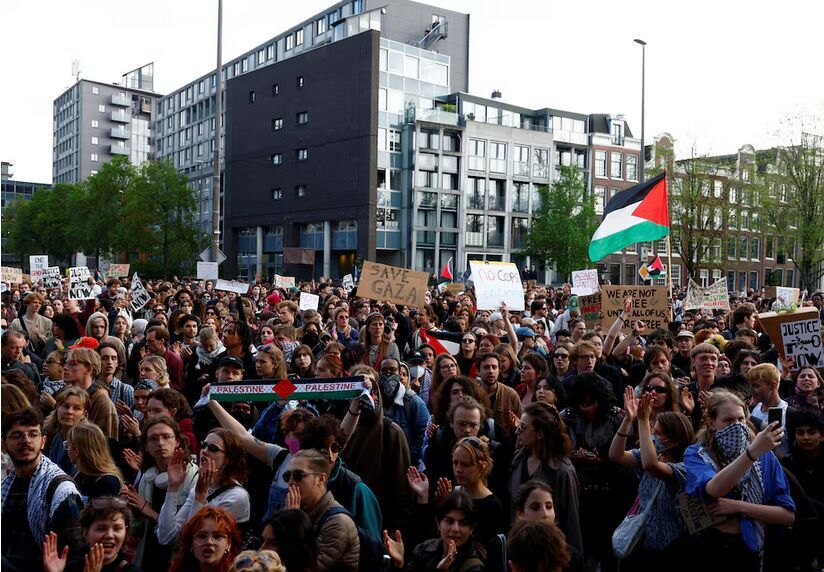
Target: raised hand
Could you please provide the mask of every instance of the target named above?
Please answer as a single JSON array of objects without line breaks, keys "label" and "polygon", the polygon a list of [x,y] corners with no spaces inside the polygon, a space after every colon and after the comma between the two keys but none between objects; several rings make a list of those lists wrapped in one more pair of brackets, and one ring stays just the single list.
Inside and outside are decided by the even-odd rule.
[{"label": "raised hand", "polygon": [[201,501],[201,496],[204,501],[208,491],[219,481],[219,470],[213,460],[203,455],[200,460],[198,481],[196,487],[196,499]]},{"label": "raised hand", "polygon": [[131,449],[123,449],[123,457],[127,464],[135,471],[139,471],[142,461],[142,454],[137,453]]},{"label": "raised hand", "polygon": [[118,400],[115,404],[116,412],[117,410],[118,415],[122,416],[131,414],[132,412],[131,408],[122,400]]},{"label": "raised hand", "polygon": [[416,495],[421,504],[425,504],[428,502],[429,494],[429,482],[426,474],[418,471],[416,467],[410,466],[407,471],[407,479],[410,487]]},{"label": "raised hand", "polygon": [[646,393],[638,400],[637,409],[637,417],[639,424],[644,423],[649,424],[649,422],[652,406],[652,401],[653,397],[651,393]]},{"label": "raised hand", "polygon": [[431,421],[427,422],[426,433],[427,438],[431,440],[435,432],[439,427],[438,425]]},{"label": "raised hand", "polygon": [[775,449],[781,442],[784,435],[784,430],[778,422],[772,422],[765,427],[762,431],[758,433],[749,446],[750,452],[756,458],[771,450]]},{"label": "raised hand", "polygon": [[693,395],[689,388],[685,386],[681,391],[681,401],[683,408],[687,414],[691,414],[694,409],[695,405],[695,400]]},{"label": "raised hand", "polygon": [[59,555],[57,547],[57,534],[52,531],[46,535],[43,545],[43,569],[47,572],[63,572],[66,566],[69,547],[65,546]]},{"label": "raised hand", "polygon": [[631,295],[624,299],[623,304],[623,312],[628,316],[632,315],[633,305],[633,298]]},{"label": "raised hand", "polygon": [[442,501],[452,492],[453,488],[452,482],[446,477],[442,477],[438,479],[436,487],[435,498],[438,502]]},{"label": "raised hand", "polygon": [[186,463],[184,458],[185,456],[182,449],[176,449],[167,467],[167,472],[169,483],[169,490],[174,492],[179,490],[185,478],[186,472]]},{"label": "raised hand", "polygon": [[513,431],[518,429],[521,423],[519,416],[511,410],[509,410],[508,413],[509,420]]},{"label": "raised hand", "polygon": [[446,554],[436,567],[436,569],[441,570],[448,570],[452,565],[455,559],[457,552],[457,548],[454,540],[449,540],[448,544],[446,548]]},{"label": "raised hand", "polygon": [[102,543],[97,543],[90,547],[89,553],[84,556],[84,565],[83,572],[101,572],[104,559],[104,548]]},{"label": "raised hand", "polygon": [[630,421],[634,421],[637,417],[638,409],[638,400],[634,394],[634,389],[631,385],[624,388],[624,414]]},{"label": "raised hand", "polygon": [[133,485],[129,484],[122,488],[120,492],[120,496],[126,499],[129,505],[140,513],[145,515],[144,511],[148,504],[147,500],[141,495]]},{"label": "raised hand", "polygon": [[400,530],[395,531],[395,539],[392,539],[389,535],[387,530],[383,530],[383,540],[386,551],[392,560],[393,564],[396,568],[403,568],[404,560],[404,546]]},{"label": "raised hand", "polygon": [[128,414],[126,414],[121,416],[121,423],[123,427],[124,431],[132,435],[137,438],[141,435],[140,429],[140,425],[136,418]]}]

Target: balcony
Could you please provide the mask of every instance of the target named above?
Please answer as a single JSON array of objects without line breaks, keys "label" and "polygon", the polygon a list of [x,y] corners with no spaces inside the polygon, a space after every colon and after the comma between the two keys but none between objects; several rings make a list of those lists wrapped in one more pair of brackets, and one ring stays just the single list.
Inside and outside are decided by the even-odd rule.
[{"label": "balcony", "polygon": [[111,145],[110,148],[110,154],[115,155],[123,155],[128,156],[130,153],[130,148],[125,146]]},{"label": "balcony", "polygon": [[110,115],[110,120],[114,122],[126,123],[130,123],[131,119],[131,115],[123,111],[112,111]]},{"label": "balcony", "polygon": [[438,109],[420,109],[416,111],[416,119],[420,121],[453,126],[458,126],[458,114]]},{"label": "balcony", "polygon": [[130,131],[121,125],[120,127],[114,127],[110,129],[110,137],[114,139],[130,139]]},{"label": "balcony", "polygon": [[131,98],[124,94],[113,94],[111,97],[111,104],[116,106],[129,107],[131,106]]}]

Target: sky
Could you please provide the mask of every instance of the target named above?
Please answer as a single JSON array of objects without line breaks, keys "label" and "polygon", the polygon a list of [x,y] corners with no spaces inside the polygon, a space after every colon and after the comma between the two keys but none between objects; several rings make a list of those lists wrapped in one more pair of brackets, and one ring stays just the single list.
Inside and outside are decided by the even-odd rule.
[{"label": "sky", "polygon": [[[824,1],[789,0],[779,3],[756,0],[702,0],[663,2],[656,0],[592,0],[585,2],[546,0],[433,0],[430,4],[470,14],[470,93],[486,96],[499,89],[505,102],[526,107],[563,109],[574,112],[624,114],[636,137],[641,133],[641,48],[633,39],[646,40],[646,142],[664,131],[675,136],[677,155],[733,153],[747,142],[760,149],[787,140],[792,133],[781,135],[785,118],[802,113],[824,116],[824,81],[820,24],[824,19]],[[14,178],[22,181],[51,182],[52,101],[73,83],[72,60],[80,60],[81,77],[103,82],[118,82],[122,74],[151,61],[155,63],[155,91],[166,94],[215,67],[217,0],[144,0],[136,4],[115,0],[42,0],[4,2],[0,55],[4,77],[0,100],[0,160],[14,162]],[[224,0],[223,56],[225,62],[333,5],[333,0]]]}]

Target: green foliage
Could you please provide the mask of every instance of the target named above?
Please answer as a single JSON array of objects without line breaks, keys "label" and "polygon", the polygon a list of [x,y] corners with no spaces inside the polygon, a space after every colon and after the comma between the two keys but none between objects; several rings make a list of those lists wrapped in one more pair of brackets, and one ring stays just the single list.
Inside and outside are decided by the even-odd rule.
[{"label": "green foliage", "polygon": [[167,276],[179,273],[196,259],[200,237],[193,223],[196,206],[195,193],[188,185],[187,178],[166,162],[148,162],[136,169],[126,158],[118,157],[103,166],[99,172],[80,184],[58,183],[51,189],[37,191],[29,201],[19,200],[4,210],[3,236],[9,251],[25,255],[46,253],[58,260],[66,260],[76,251],[105,255],[111,259],[130,263],[136,271],[154,276]]},{"label": "green foliage", "polygon": [[559,179],[549,187],[539,187],[540,207],[533,215],[531,227],[526,242],[526,246],[521,253],[547,262],[568,280],[573,271],[592,266],[588,258],[588,248],[592,237],[597,227],[594,198],[587,193],[585,180],[576,167],[562,166]]}]

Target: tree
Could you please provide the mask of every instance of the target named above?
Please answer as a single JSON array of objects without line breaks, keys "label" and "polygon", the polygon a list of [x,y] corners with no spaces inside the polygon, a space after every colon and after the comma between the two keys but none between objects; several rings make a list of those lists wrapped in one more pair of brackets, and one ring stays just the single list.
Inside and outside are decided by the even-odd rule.
[{"label": "tree", "polygon": [[86,180],[84,201],[85,201],[83,230],[80,246],[84,252],[96,252],[110,258],[116,258],[117,254],[125,249],[124,237],[119,224],[112,223],[122,221],[122,210],[127,196],[131,193],[137,177],[137,170],[126,157],[120,156],[102,166],[98,173],[91,176]]},{"label": "tree", "polygon": [[547,262],[568,280],[573,271],[591,266],[588,257],[588,249],[591,238],[597,228],[594,197],[587,193],[585,180],[576,167],[562,166],[559,179],[549,187],[539,187],[540,206],[533,216],[530,230],[522,254]]},{"label": "tree", "polygon": [[764,219],[779,232],[784,244],[783,252],[789,255],[800,276],[801,289],[815,290],[817,283],[824,274],[824,135],[804,132],[811,122],[810,118],[792,118],[788,124],[799,128],[800,134],[776,150],[774,163],[768,167],[765,177],[765,191],[762,197]]}]

